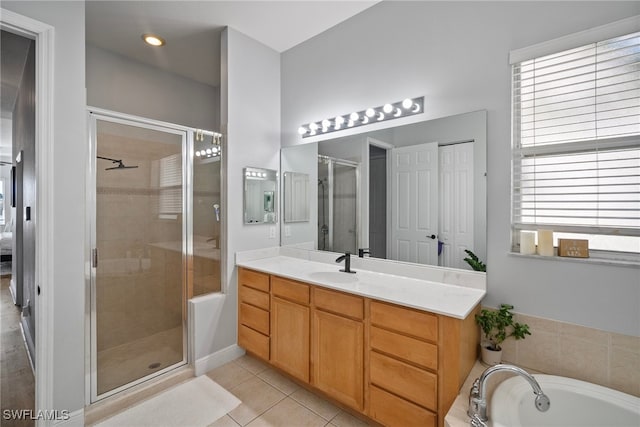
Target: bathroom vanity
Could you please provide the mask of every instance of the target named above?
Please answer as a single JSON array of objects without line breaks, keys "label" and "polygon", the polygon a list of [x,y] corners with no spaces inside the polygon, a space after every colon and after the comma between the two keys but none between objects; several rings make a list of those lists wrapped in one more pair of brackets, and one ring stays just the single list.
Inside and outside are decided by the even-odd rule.
[{"label": "bathroom vanity", "polygon": [[479,338],[474,316],[485,293],[483,289],[476,289],[360,270],[354,275],[338,272],[336,266],[282,256],[239,262],[238,283],[238,344],[252,354],[264,360],[303,384],[354,411],[384,425],[393,426],[443,426],[444,418],[476,360]]}]

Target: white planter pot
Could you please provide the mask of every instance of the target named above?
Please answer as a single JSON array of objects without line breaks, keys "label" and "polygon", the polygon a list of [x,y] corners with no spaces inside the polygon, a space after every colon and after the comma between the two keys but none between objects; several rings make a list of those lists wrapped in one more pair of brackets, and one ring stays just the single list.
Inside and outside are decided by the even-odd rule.
[{"label": "white planter pot", "polygon": [[501,363],[502,355],[502,350],[496,351],[490,349],[483,345],[481,349],[481,356],[483,363],[492,366],[496,365]]}]

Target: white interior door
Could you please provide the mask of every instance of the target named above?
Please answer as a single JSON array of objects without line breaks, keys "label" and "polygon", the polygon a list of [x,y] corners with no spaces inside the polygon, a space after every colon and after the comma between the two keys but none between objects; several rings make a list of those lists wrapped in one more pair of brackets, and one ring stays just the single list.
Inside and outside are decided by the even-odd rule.
[{"label": "white interior door", "polygon": [[443,247],[440,266],[456,268],[469,268],[463,259],[467,256],[464,249],[474,250],[474,231],[473,226],[474,220],[473,209],[474,205],[473,178],[473,142],[439,147],[440,169],[440,192],[439,238],[443,243]]},{"label": "white interior door", "polygon": [[392,149],[391,173],[392,177],[392,189],[391,258],[396,260],[426,264],[437,265],[438,259],[437,251],[438,245],[437,233],[438,225],[438,143],[427,143],[411,146]]}]

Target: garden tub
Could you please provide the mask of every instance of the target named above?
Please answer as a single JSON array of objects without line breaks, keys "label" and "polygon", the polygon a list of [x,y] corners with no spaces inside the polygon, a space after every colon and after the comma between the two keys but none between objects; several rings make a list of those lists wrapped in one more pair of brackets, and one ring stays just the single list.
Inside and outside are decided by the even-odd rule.
[{"label": "garden tub", "polygon": [[595,426],[601,427],[610,426],[621,427],[640,426],[640,398],[591,383],[568,378],[550,375],[533,375],[552,404],[547,412],[539,412],[534,405],[535,396],[529,383],[521,377],[514,377],[506,380],[499,384],[490,399],[490,425],[498,427]]}]

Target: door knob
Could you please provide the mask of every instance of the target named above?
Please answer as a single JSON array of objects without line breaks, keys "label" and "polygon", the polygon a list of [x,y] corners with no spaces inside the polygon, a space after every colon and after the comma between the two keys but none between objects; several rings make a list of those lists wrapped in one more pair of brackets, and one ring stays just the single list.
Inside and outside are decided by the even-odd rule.
[{"label": "door knob", "polygon": [[435,234],[431,234],[433,235],[427,236],[427,237],[432,239],[436,239],[436,235]]}]

